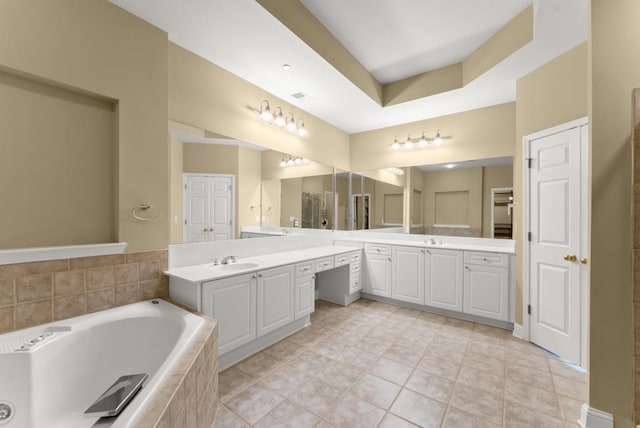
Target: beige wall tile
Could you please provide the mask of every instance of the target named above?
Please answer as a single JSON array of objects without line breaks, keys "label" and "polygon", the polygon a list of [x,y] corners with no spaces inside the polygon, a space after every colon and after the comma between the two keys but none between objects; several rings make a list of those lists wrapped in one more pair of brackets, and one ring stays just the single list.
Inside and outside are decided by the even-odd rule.
[{"label": "beige wall tile", "polygon": [[14,314],[15,310],[14,307],[10,307],[6,308],[0,309],[0,333],[10,331],[14,329]]},{"label": "beige wall tile", "polygon": [[145,281],[141,281],[140,284],[141,299],[146,300],[158,297],[168,297],[168,291],[163,285],[160,279],[155,279],[153,280]]},{"label": "beige wall tile", "polygon": [[105,267],[99,267],[95,268],[87,269],[86,274],[86,284],[87,290],[97,289],[107,287],[111,287],[115,285],[115,277],[114,266],[107,266]]},{"label": "beige wall tile", "polygon": [[28,327],[47,323],[53,321],[52,310],[52,303],[51,298],[47,300],[16,305],[16,329],[20,329]]},{"label": "beige wall tile", "polygon": [[69,294],[76,294],[85,291],[85,270],[75,270],[73,271],[68,271],[56,272],[54,275],[54,294],[57,296]]},{"label": "beige wall tile", "polygon": [[96,291],[88,292],[86,293],[87,305],[87,313],[89,313],[112,308],[114,305],[114,288],[106,288]]},{"label": "beige wall tile", "polygon": [[165,250],[159,250],[157,251],[138,252],[132,253],[128,253],[124,256],[126,256],[126,262],[129,263],[145,261],[158,260],[162,257],[167,257],[169,251]]},{"label": "beige wall tile", "polygon": [[70,262],[70,270],[83,269],[95,267],[106,266],[111,266],[124,263],[125,258],[125,254],[117,254],[113,255],[90,257],[86,257],[71,259]]},{"label": "beige wall tile", "polygon": [[85,314],[87,310],[86,294],[82,293],[81,294],[59,297],[54,299],[54,319],[57,320],[66,319]]},{"label": "beige wall tile", "polygon": [[138,265],[137,263],[129,263],[131,264],[117,265],[115,267],[115,284],[127,284],[136,282],[139,280]]},{"label": "beige wall tile", "polygon": [[158,260],[152,260],[150,261],[143,261],[139,263],[139,276],[141,281],[155,279],[159,278],[159,264]]},{"label": "beige wall tile", "polygon": [[47,274],[42,274],[20,277],[16,279],[16,284],[17,302],[24,302],[46,298],[52,296],[52,273],[45,273]]},{"label": "beige wall tile", "polygon": [[123,305],[137,302],[141,300],[139,288],[139,284],[137,282],[135,283],[129,284],[122,286],[115,287],[115,294],[114,298],[115,306],[119,306]]},{"label": "beige wall tile", "polygon": [[0,307],[14,305],[15,294],[14,283],[14,278],[0,278]]}]

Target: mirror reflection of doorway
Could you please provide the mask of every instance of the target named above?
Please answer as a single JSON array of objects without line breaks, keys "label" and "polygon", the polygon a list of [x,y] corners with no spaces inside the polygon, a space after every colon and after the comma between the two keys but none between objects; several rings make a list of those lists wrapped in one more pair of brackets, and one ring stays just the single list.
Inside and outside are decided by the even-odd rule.
[{"label": "mirror reflection of doorway", "polygon": [[491,231],[491,238],[500,239],[513,239],[513,188],[509,187],[510,188],[495,188],[491,189],[491,204],[492,208]]},{"label": "mirror reflection of doorway", "polygon": [[359,195],[353,195],[354,213],[354,221],[355,225],[354,230],[370,229],[370,205],[371,195],[369,194]]}]

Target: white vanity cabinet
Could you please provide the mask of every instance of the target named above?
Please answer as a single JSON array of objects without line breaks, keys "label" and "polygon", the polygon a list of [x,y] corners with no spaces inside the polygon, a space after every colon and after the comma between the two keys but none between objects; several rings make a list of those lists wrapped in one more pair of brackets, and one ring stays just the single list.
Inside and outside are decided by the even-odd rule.
[{"label": "white vanity cabinet", "polygon": [[259,337],[275,330],[291,322],[295,319],[294,310],[294,265],[290,265],[267,270],[257,273],[257,336]]},{"label": "white vanity cabinet", "polygon": [[256,323],[256,274],[246,274],[202,283],[202,312],[216,318],[218,322],[218,339],[219,353],[222,354],[252,341],[257,338]]},{"label": "white vanity cabinet", "polygon": [[425,291],[424,278],[425,270],[424,266],[425,262],[425,250],[417,247],[392,246],[392,267],[391,296],[392,299],[423,305],[425,304]]},{"label": "white vanity cabinet", "polygon": [[361,273],[362,269],[361,264],[361,251],[355,251],[350,254],[350,269],[349,292],[351,294],[356,293],[362,289]]},{"label": "white vanity cabinet", "polygon": [[509,256],[505,254],[464,251],[464,312],[470,314],[505,321],[509,321]]},{"label": "white vanity cabinet", "polygon": [[391,297],[392,267],[391,246],[387,245],[365,243],[366,273],[364,284],[364,291],[371,294],[386,297]]},{"label": "white vanity cabinet", "polygon": [[463,252],[456,250],[449,250],[429,248],[425,250],[425,305],[446,309],[459,312],[463,311]]},{"label": "white vanity cabinet", "polygon": [[313,261],[295,264],[295,276],[294,299],[294,318],[297,319],[312,313],[315,308],[315,278],[313,266]]}]

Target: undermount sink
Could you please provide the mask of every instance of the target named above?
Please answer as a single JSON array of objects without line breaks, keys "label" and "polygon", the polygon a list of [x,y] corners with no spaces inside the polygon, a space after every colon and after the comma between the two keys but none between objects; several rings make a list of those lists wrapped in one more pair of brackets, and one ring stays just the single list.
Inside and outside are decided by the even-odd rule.
[{"label": "undermount sink", "polygon": [[238,262],[234,263],[231,263],[222,265],[215,266],[219,269],[225,271],[235,271],[251,269],[255,268],[259,266],[259,264],[255,262]]}]

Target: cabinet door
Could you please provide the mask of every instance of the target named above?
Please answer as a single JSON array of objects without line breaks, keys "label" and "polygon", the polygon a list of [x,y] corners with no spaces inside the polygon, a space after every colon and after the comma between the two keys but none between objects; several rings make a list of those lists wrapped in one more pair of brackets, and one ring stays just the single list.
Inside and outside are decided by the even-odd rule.
[{"label": "cabinet door", "polygon": [[390,267],[391,261],[391,257],[386,255],[367,254],[366,258],[367,262],[367,271],[365,291],[372,294],[389,297],[391,296],[391,271]]},{"label": "cabinet door", "polygon": [[424,250],[416,247],[406,247],[394,246],[392,249],[392,273],[391,296],[394,299],[423,305],[425,288],[424,281]]},{"label": "cabinet door", "polygon": [[463,290],[463,264],[462,266],[463,255],[462,251],[431,249],[427,249],[425,261],[425,305],[461,312],[463,308],[462,294]]},{"label": "cabinet door", "polygon": [[219,353],[223,354],[255,339],[256,335],[256,282],[252,274],[248,274],[204,283],[202,287],[202,313],[217,318],[218,324],[218,339]]},{"label": "cabinet door", "polygon": [[508,281],[509,277],[507,268],[472,265],[465,265],[464,274],[464,312],[470,314],[477,315],[500,320],[508,321],[509,316],[508,312],[509,304]]},{"label": "cabinet door", "polygon": [[296,320],[313,312],[315,307],[315,280],[313,275],[309,275],[295,279],[295,290],[294,294],[295,300],[295,306],[294,308]]},{"label": "cabinet door", "polygon": [[294,320],[294,266],[287,266],[268,270],[258,273],[257,292],[257,333],[258,337],[273,331],[285,325]]}]

